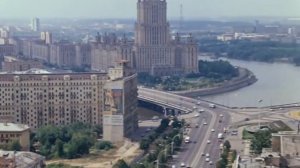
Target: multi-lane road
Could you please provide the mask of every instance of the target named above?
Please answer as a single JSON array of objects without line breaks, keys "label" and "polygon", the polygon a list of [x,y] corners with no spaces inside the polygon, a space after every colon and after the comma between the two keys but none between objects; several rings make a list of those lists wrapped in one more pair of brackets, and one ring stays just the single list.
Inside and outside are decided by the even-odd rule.
[{"label": "multi-lane road", "polygon": [[[220,142],[218,138],[218,133],[223,133],[223,129],[229,126],[231,109],[228,109],[224,107],[218,106],[215,108],[211,108],[209,103],[195,99],[189,98],[184,97],[169,93],[146,88],[139,88],[139,97],[143,97],[143,99],[156,100],[161,102],[165,102],[170,106],[182,106],[183,108],[192,110],[196,106],[198,110],[194,110],[192,115],[197,114],[199,109],[203,109],[204,113],[200,113],[199,117],[193,117],[190,122],[191,122],[191,127],[189,133],[190,138],[191,142],[182,146],[182,149],[179,153],[177,159],[174,160],[172,164],[176,165],[176,167],[180,167],[182,163],[191,167],[196,168],[204,168],[215,167],[215,162],[219,159],[220,149]],[[202,154],[209,154],[210,161],[212,161],[212,165],[204,159],[208,158]],[[199,126],[197,129],[195,126],[197,123]],[[218,121],[221,119],[221,122]],[[211,130],[214,129],[214,132]],[[210,143],[207,142],[210,141]]]}]

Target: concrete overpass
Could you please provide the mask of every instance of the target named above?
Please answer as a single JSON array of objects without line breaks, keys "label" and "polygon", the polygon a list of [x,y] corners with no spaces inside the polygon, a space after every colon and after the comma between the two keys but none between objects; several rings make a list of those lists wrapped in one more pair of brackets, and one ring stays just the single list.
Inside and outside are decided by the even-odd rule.
[{"label": "concrete overpass", "polygon": [[[166,92],[145,88],[139,88],[139,100],[149,102],[160,106],[165,109],[165,115],[169,108],[170,109],[185,112],[192,112],[192,114],[187,114],[193,117],[189,121],[192,127],[189,134],[192,143],[188,144],[183,144],[181,152],[178,155],[178,159],[174,160],[172,164],[176,165],[178,168],[182,162],[193,167],[212,167],[209,163],[205,161],[205,157],[202,157],[202,153],[209,153],[211,161],[215,164],[219,157],[220,152],[219,148],[220,142],[217,137],[218,133],[223,132],[224,127],[228,127],[231,118],[229,114],[231,109],[217,105],[217,108],[210,108],[210,103],[203,101],[191,98],[189,98]],[[202,109],[205,111],[202,113],[198,113],[198,109]],[[194,127],[199,124],[198,128]]]}]

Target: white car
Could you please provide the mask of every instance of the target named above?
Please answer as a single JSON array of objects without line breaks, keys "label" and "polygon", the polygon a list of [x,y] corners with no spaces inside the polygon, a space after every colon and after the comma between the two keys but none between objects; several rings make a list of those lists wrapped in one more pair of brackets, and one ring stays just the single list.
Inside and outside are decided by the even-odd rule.
[{"label": "white car", "polygon": [[185,163],[182,162],[180,165],[182,166],[180,167],[185,167]]},{"label": "white car", "polygon": [[198,100],[197,105],[200,105],[202,103],[199,101]]},{"label": "white car", "polygon": [[223,114],[220,114],[220,117],[223,117]]},{"label": "white car", "polygon": [[209,140],[207,140],[207,144],[210,144],[212,142]]},{"label": "white car", "polygon": [[204,121],[203,125],[207,125],[206,121],[205,123]]},{"label": "white car", "polygon": [[211,160],[208,158],[206,158],[205,161],[208,162]]},{"label": "white car", "polygon": [[206,156],[208,158],[210,156],[209,153],[206,153],[205,157]]},{"label": "white car", "polygon": [[193,109],[197,109],[197,107],[195,106],[193,106]]},{"label": "white car", "polygon": [[213,130],[212,128],[211,132],[215,132],[214,128]]},{"label": "white car", "polygon": [[211,161],[208,163],[211,165],[213,165],[213,162]]},{"label": "white car", "polygon": [[176,166],[174,165],[172,165],[172,168],[176,168]]},{"label": "white car", "polygon": [[194,117],[199,117],[200,115],[199,114],[195,114]]}]

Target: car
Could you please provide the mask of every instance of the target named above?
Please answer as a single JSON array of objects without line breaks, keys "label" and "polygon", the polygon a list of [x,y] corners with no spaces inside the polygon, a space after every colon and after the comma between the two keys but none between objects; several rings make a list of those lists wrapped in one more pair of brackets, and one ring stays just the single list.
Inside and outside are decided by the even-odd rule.
[{"label": "car", "polygon": [[220,113],[220,117],[223,117],[225,115],[221,114]]},{"label": "car", "polygon": [[191,166],[190,165],[186,165],[186,168],[191,168]]},{"label": "car", "polygon": [[250,121],[250,119],[249,118],[245,118],[244,121]]},{"label": "car", "polygon": [[201,153],[201,156],[205,156],[205,153]]},{"label": "car", "polygon": [[172,168],[176,168],[176,166],[174,165],[172,165]]},{"label": "car", "polygon": [[216,105],[214,104],[209,104],[209,107],[212,108],[216,108]]},{"label": "car", "polygon": [[197,107],[195,106],[193,106],[193,109],[197,109]]},{"label": "car", "polygon": [[196,123],[195,128],[199,128],[199,124],[197,124]]},{"label": "car", "polygon": [[208,164],[213,165],[213,162],[211,161],[208,162],[210,163]]},{"label": "car", "polygon": [[185,163],[182,162],[180,165],[181,167],[185,167]]},{"label": "car", "polygon": [[215,132],[215,129],[212,129],[211,132]]},{"label": "car", "polygon": [[208,162],[211,160],[208,158],[206,158],[205,161]]},{"label": "car", "polygon": [[202,113],[206,111],[203,109],[198,110],[199,113]]},{"label": "car", "polygon": [[207,125],[206,121],[205,123],[204,121],[203,125]]},{"label": "car", "polygon": [[202,103],[199,101],[198,100],[197,105],[200,105]]},{"label": "car", "polygon": [[236,132],[231,132],[231,135],[238,135],[238,133]]},{"label": "car", "polygon": [[195,114],[194,117],[199,117],[200,115],[199,114]]},{"label": "car", "polygon": [[207,140],[207,144],[210,144],[212,142],[209,140]]},{"label": "car", "polygon": [[207,154],[204,156],[209,157],[210,156],[209,153],[205,153]]}]

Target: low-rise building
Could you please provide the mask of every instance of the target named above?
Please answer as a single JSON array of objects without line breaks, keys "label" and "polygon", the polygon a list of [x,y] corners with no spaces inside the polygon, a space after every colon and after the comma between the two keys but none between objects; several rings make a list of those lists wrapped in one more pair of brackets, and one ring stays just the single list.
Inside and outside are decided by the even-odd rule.
[{"label": "low-rise building", "polygon": [[42,63],[36,60],[21,60],[15,57],[7,56],[6,57],[5,55],[4,60],[2,63],[2,71],[8,72],[21,71],[26,71],[33,68],[43,68],[43,67]]},{"label": "low-rise building", "polygon": [[22,150],[29,150],[30,146],[30,129],[27,125],[10,123],[0,123],[0,146],[6,146],[10,144],[11,142],[15,141],[19,141],[20,144],[22,148]]},{"label": "low-rise building", "polygon": [[35,153],[29,152],[24,152],[6,151],[0,151],[0,168],[45,168],[45,157],[42,156]]},{"label": "low-rise building", "polygon": [[281,132],[272,134],[272,148],[273,152],[277,152],[281,154],[281,156],[298,157],[300,157],[300,134],[295,131],[283,131]]}]

